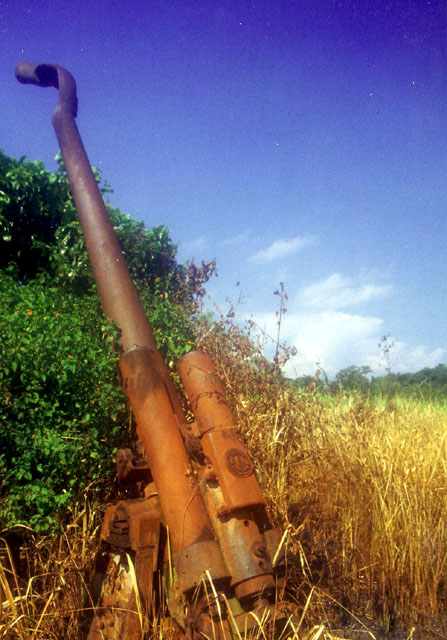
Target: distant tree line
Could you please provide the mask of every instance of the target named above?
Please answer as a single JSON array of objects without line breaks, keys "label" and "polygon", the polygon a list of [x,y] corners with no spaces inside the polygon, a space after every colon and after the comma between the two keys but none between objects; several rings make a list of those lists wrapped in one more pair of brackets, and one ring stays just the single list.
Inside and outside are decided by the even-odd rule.
[{"label": "distant tree line", "polygon": [[434,368],[426,367],[415,373],[394,373],[390,372],[382,376],[371,376],[372,371],[370,367],[352,365],[339,371],[333,380],[329,381],[323,373],[319,372],[314,376],[300,376],[290,383],[295,387],[302,389],[317,389],[331,393],[336,393],[340,391],[354,391],[370,395],[400,394],[413,397],[417,396],[425,398],[438,398],[447,394],[447,364],[441,363]]}]

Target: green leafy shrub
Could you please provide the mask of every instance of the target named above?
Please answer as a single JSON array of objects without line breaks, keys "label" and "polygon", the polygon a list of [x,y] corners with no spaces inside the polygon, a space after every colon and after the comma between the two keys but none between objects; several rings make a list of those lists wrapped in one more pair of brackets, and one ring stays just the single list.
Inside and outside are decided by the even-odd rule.
[{"label": "green leafy shrub", "polygon": [[[129,444],[133,429],[117,377],[117,357],[111,346],[118,343],[118,333],[105,319],[101,310],[82,235],[62,163],[56,172],[50,174],[41,163],[10,159],[0,152],[0,348],[0,526],[8,527],[18,523],[30,525],[36,530],[50,530],[57,520],[64,517],[83,493],[96,491],[103,497],[110,486],[114,468],[113,457],[117,447]],[[176,260],[176,249],[165,227],[148,228],[109,206],[110,215],[128,265],[154,330],[157,343],[169,367],[173,369],[177,358],[192,348],[192,319],[197,311],[204,284],[213,272],[215,264],[179,265]],[[105,194],[109,187],[100,187]]]},{"label": "green leafy shrub", "polygon": [[75,297],[42,277],[21,285],[9,274],[0,271],[0,293],[2,301],[0,312],[0,352],[1,356],[0,385],[1,410],[0,415],[0,468],[2,475],[0,517],[7,525],[20,522],[38,529],[50,526],[55,516],[66,510],[70,503],[86,486],[103,488],[111,476],[114,450],[119,442],[125,442],[127,414],[116,376],[116,354],[103,343],[114,340],[113,329],[104,324],[95,296]]},{"label": "green leafy shrub", "polygon": [[[58,157],[58,171],[48,172],[41,161],[28,162],[23,158],[16,160],[7,156],[0,150],[0,269],[14,266],[17,279],[23,282],[35,278],[38,273],[45,272],[57,285],[70,287],[77,294],[96,290],[86,250],[83,236],[74,205],[62,160]],[[213,273],[215,268],[214,262],[182,265],[176,261],[177,247],[172,242],[168,229],[162,225],[149,229],[141,222],[136,221],[116,208],[106,205],[131,275],[137,287],[142,291],[148,290],[153,292],[157,289],[168,293],[172,301],[187,307],[189,312],[196,308],[197,297],[204,294],[203,285]],[[94,169],[99,188],[105,197],[112,191],[108,184],[103,184],[100,172]]]}]

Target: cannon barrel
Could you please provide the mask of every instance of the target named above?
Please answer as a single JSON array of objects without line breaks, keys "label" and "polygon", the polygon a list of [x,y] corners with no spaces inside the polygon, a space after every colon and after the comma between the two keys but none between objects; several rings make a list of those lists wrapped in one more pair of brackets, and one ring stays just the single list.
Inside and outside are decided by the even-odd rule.
[{"label": "cannon barrel", "polygon": [[194,485],[194,478],[188,473],[190,462],[178,426],[184,422],[183,412],[170,375],[156,346],[153,333],[130,275],[81,139],[75,120],[77,113],[76,83],[72,75],[60,65],[34,64],[23,62],[16,65],[15,74],[19,81],[44,87],[53,86],[59,90],[59,101],[53,115],[52,121],[60,147],[105,316],[117,324],[121,335],[122,354],[119,365],[123,378],[123,388],[130,401],[136,419],[138,431],[158,490],[165,519],[169,528],[174,551],[213,537],[202,498]]},{"label": "cannon barrel", "polygon": [[[15,74],[20,83],[58,88],[59,99],[52,121],[60,147],[105,316],[118,326],[120,333],[120,369],[124,391],[130,402],[155,485],[174,554],[174,570],[170,593],[175,609],[184,611],[183,626],[205,630],[193,638],[214,635],[215,608],[220,609],[222,592],[238,621],[236,632],[228,614],[224,638],[240,636],[240,632],[252,625],[246,613],[261,608],[275,609],[275,587],[283,581],[285,562],[281,550],[284,537],[273,526],[250,459],[236,432],[233,415],[225,399],[224,390],[209,356],[198,352],[189,353],[179,361],[179,372],[196,418],[196,423],[187,426],[182,407],[170,375],[157,348],[153,333],[130,275],[76,125],[77,103],[75,80],[69,72],[59,65],[22,63],[16,65]],[[141,546],[139,560],[148,571],[152,571],[146,552],[159,517],[128,500],[108,509],[103,526],[104,540],[113,539],[114,517],[133,518],[132,534]],[[220,592],[209,599],[208,589],[197,599],[196,587],[203,582],[205,573]],[[196,457],[193,467],[181,430],[194,442]],[[94,640],[103,636],[100,623],[92,625],[88,640]],[[143,576],[142,592],[148,593],[147,576]],[[272,618],[280,620],[282,616],[275,611]]]}]

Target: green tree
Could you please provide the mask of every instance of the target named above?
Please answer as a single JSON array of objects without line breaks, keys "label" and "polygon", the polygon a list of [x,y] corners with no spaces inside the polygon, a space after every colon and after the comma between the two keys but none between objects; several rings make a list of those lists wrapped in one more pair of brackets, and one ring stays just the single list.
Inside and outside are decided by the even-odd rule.
[{"label": "green tree", "polygon": [[[48,172],[42,163],[9,158],[0,152],[0,399],[0,527],[22,522],[42,530],[52,527],[55,516],[63,517],[85,490],[106,493],[113,471],[113,455],[116,448],[130,441],[129,418],[117,378],[116,357],[110,345],[117,340],[116,331],[104,322],[82,235],[62,163],[56,172]],[[213,263],[179,265],[168,230],[161,226],[152,229],[107,206],[132,276],[140,292],[160,349],[172,368],[178,356],[191,349],[193,339],[192,322],[199,305],[204,285],[215,269]],[[105,195],[110,188],[101,186]]]},{"label": "green tree", "polygon": [[24,158],[17,160],[7,157],[0,150],[0,268],[4,268],[11,264],[15,264],[18,279],[22,281],[35,276],[40,269],[49,270],[50,250],[55,241],[55,235],[59,225],[68,221],[66,214],[70,204],[68,193],[68,183],[63,178],[61,172],[49,174],[40,161],[26,162]]},{"label": "green tree", "polygon": [[372,372],[370,366],[358,366],[352,365],[339,371],[336,375],[333,385],[336,389],[341,388],[347,390],[353,390],[365,392],[369,389],[369,382],[367,375]]},{"label": "green tree", "polygon": [[371,389],[373,394],[383,394],[391,392],[394,394],[398,393],[406,396],[431,399],[431,400],[444,399],[447,392],[447,365],[440,363],[435,368],[426,367],[414,373],[390,373],[385,376],[376,377],[371,380]]}]

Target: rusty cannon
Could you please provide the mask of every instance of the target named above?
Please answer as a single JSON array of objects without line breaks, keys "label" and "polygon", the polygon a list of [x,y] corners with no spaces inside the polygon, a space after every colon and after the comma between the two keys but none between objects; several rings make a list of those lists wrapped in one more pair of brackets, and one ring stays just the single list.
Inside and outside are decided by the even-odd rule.
[{"label": "rusty cannon", "polygon": [[123,390],[129,401],[135,418],[139,441],[133,449],[121,449],[117,455],[117,472],[120,483],[137,486],[139,497],[121,501],[107,508],[101,532],[102,548],[97,574],[102,578],[88,640],[127,638],[133,640],[145,637],[149,620],[156,615],[160,601],[167,602],[169,612],[189,638],[241,638],[256,634],[255,626],[269,624],[284,629],[289,614],[278,604],[278,593],[283,588],[285,572],[284,536],[272,523],[249,456],[235,429],[235,422],[211,359],[205,353],[191,352],[179,360],[178,371],[196,420],[188,422],[174,384],[156,344],[152,330],[130,276],[76,125],[77,101],[75,80],[68,71],[57,65],[20,62],[15,69],[16,78],[22,83],[59,89],[59,100],[52,119],[66,169],[105,317],[116,324],[120,332],[120,354],[119,365]]}]

